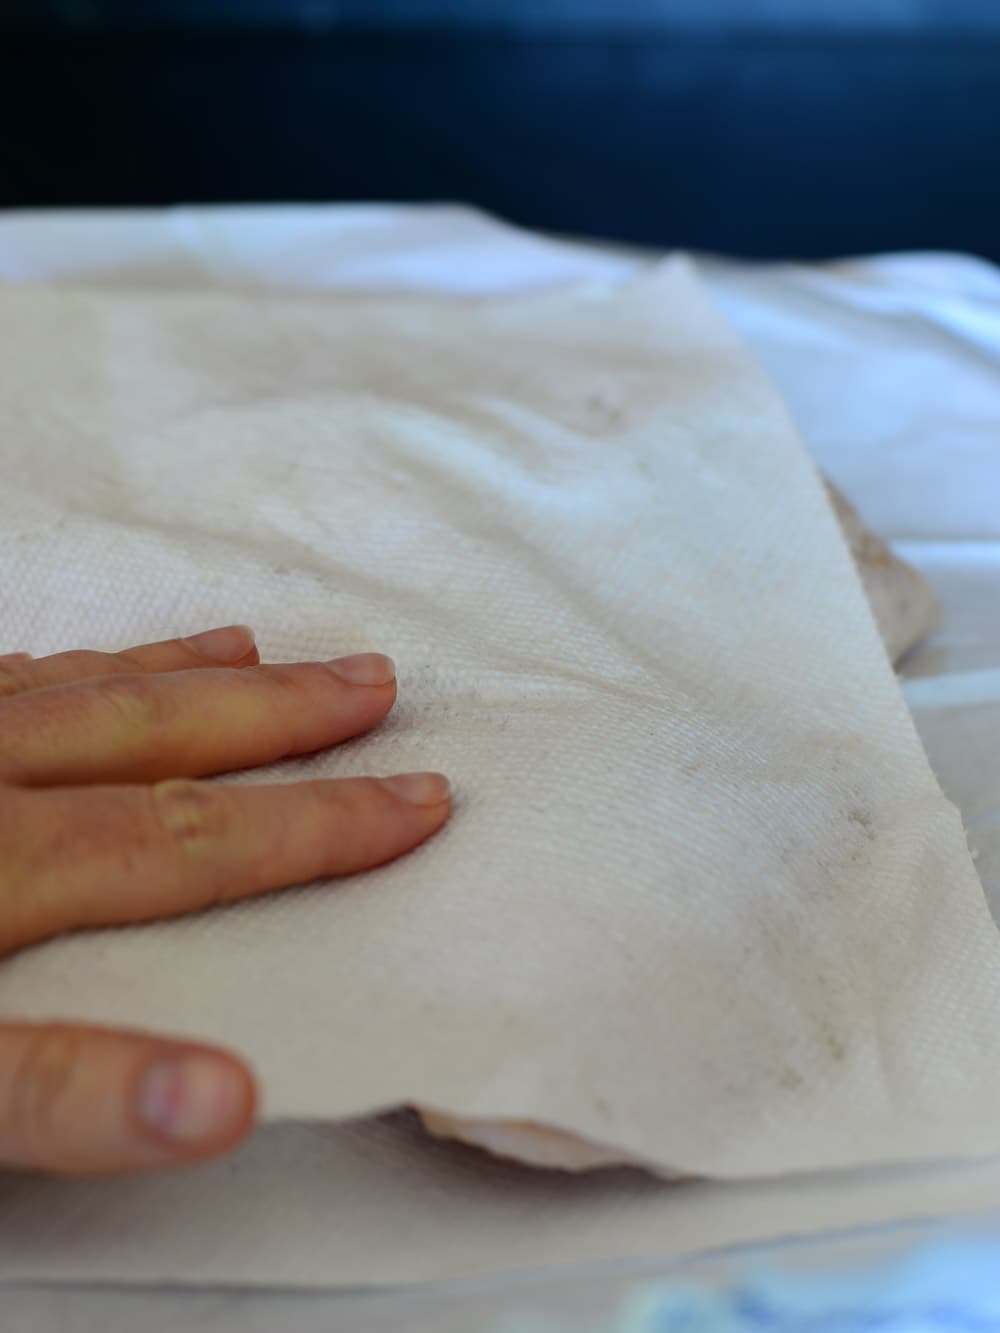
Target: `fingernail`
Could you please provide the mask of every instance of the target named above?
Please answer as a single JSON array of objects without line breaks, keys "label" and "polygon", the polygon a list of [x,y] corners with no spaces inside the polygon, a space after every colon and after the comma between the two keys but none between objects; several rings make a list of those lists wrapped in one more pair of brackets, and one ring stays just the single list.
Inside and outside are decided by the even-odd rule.
[{"label": "fingernail", "polygon": [[394,776],[383,780],[390,789],[409,803],[420,806],[430,806],[439,804],[447,800],[450,794],[450,782],[442,773],[422,772]]},{"label": "fingernail", "polygon": [[238,661],[251,652],[255,646],[255,637],[253,631],[246,625],[234,625],[203,632],[183,640],[189,647],[202,656],[220,662],[233,662]]},{"label": "fingernail", "polygon": [[146,1073],[142,1081],[139,1098],[139,1114],[144,1125],[158,1135],[180,1144],[194,1144],[222,1138],[246,1113],[247,1086],[245,1076],[230,1062],[206,1054],[195,1054],[165,1060],[153,1065]]},{"label": "fingernail", "polygon": [[395,664],[390,657],[376,653],[365,653],[332,660],[326,664],[331,671],[350,684],[360,686],[379,686],[387,684],[395,678],[396,672]]}]

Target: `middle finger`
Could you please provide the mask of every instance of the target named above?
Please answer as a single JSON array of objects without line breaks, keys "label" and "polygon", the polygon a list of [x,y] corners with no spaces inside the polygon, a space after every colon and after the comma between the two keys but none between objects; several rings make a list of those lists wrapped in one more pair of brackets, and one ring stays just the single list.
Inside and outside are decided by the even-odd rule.
[{"label": "middle finger", "polygon": [[4,702],[0,719],[0,769],[7,780],[30,786],[153,781],[169,777],[195,777],[259,765],[325,748],[367,731],[383,718],[395,700],[395,672],[391,660],[379,654],[365,654],[329,662],[106,678],[29,693]]}]

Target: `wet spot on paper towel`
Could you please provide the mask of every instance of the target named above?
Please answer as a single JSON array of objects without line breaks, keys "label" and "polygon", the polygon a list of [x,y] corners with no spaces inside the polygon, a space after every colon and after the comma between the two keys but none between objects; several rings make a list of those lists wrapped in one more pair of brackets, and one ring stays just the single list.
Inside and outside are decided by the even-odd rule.
[{"label": "wet spot on paper towel", "polygon": [[853,807],[848,813],[847,817],[850,824],[864,831],[868,838],[874,837],[874,822],[872,817],[866,810],[861,807]]},{"label": "wet spot on paper towel", "polygon": [[805,1084],[805,1080],[802,1074],[796,1070],[789,1067],[782,1070],[779,1078],[779,1086],[786,1091],[793,1092],[800,1090]]},{"label": "wet spot on paper towel", "polygon": [[821,1031],[822,1039],[832,1060],[838,1064],[846,1059],[848,1047],[846,1039],[839,1035],[829,1024],[824,1022]]}]

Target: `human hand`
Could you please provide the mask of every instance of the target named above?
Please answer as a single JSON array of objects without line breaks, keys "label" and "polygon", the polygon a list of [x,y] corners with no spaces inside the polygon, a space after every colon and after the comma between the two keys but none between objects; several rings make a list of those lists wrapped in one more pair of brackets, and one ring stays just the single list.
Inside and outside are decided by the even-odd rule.
[{"label": "human hand", "polygon": [[[72,652],[35,660],[21,653],[0,657],[0,957],[66,931],[171,917],[322,877],[346,875],[392,860],[436,832],[449,816],[448,782],[435,774],[247,786],[201,783],[198,778],[316,751],[368,731],[390,711],[397,693],[391,661],[373,653],[328,663],[262,666],[249,629],[231,627],[116,654]],[[66,1024],[0,1024],[0,1165],[80,1174],[134,1171],[193,1162],[231,1149],[250,1129],[255,1105],[254,1077],[236,1056],[204,1045],[140,1033],[74,1026]]]}]

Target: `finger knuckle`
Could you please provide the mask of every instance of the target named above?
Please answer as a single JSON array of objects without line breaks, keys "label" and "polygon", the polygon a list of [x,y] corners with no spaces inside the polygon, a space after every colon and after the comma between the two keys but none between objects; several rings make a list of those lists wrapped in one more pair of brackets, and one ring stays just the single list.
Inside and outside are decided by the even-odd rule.
[{"label": "finger knuckle", "polygon": [[307,674],[302,664],[268,664],[267,666],[250,668],[242,673],[244,683],[248,685],[252,683],[276,696],[286,696],[301,704],[303,688]]},{"label": "finger knuckle", "polygon": [[34,822],[30,816],[30,798],[13,788],[3,785],[0,789],[0,846],[2,853],[0,860],[0,959],[16,950],[33,937],[32,926],[40,897],[38,890],[40,857],[36,839],[32,835]]},{"label": "finger knuckle", "polygon": [[386,790],[381,782],[369,778],[354,796],[353,825],[359,829],[358,846],[360,855],[365,862],[378,860],[383,853],[388,831],[400,828],[398,809],[393,801],[388,810],[386,804]]},{"label": "finger knuckle", "polygon": [[104,655],[106,669],[110,672],[139,672],[144,670],[144,665],[141,653],[134,649],[124,649],[117,652]]},{"label": "finger knuckle", "polygon": [[0,664],[0,700],[13,697],[24,689],[23,679],[16,669],[8,665]]},{"label": "finger knuckle", "polygon": [[220,790],[195,781],[179,779],[171,779],[157,783],[149,789],[155,823],[165,840],[187,856],[198,856],[225,839],[232,825],[232,813],[230,805]]},{"label": "finger knuckle", "polygon": [[82,1035],[68,1028],[42,1025],[30,1036],[13,1072],[7,1113],[11,1138],[29,1150],[34,1146],[53,1142],[71,1119],[69,1108],[78,1069],[84,1056]]},{"label": "finger knuckle", "polygon": [[342,782],[336,780],[318,785],[315,793],[318,808],[322,810],[340,848],[348,853],[351,859],[361,864],[368,864],[378,860],[380,850],[385,844],[386,832],[393,812],[386,807],[385,791],[377,780],[365,778]]},{"label": "finger knuckle", "polygon": [[168,726],[169,716],[165,697],[151,681],[129,676],[119,676],[102,680],[92,687],[100,708],[111,717],[116,732],[122,734],[130,744],[147,744],[155,742]]},{"label": "finger knuckle", "polygon": [[115,674],[119,669],[116,655],[94,650],[74,650],[59,655],[59,662],[66,680],[81,680]]}]

